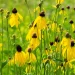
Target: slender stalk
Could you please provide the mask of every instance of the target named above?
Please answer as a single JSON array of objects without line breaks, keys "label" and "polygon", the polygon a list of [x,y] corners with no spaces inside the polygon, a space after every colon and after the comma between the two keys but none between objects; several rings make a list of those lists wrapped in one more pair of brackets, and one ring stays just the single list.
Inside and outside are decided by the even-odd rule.
[{"label": "slender stalk", "polygon": [[40,53],[41,55],[40,60],[40,64],[42,60],[42,29],[41,31],[41,44]]},{"label": "slender stalk", "polygon": [[45,65],[44,63],[44,75],[45,75],[45,69],[46,71]]},{"label": "slender stalk", "polygon": [[[4,44],[3,41],[3,32],[4,34],[3,29],[3,8],[1,12],[1,16],[2,26],[2,45]],[[2,47],[2,54],[1,65],[3,61],[3,46]],[[2,68],[1,70],[1,75],[3,75]]]},{"label": "slender stalk", "polygon": [[[8,48],[8,53],[10,53],[9,48],[9,32],[8,27],[9,29],[8,22],[8,16],[7,19],[7,46],[8,44],[7,48],[8,46],[7,50]],[[8,65],[7,74],[8,75],[9,75],[9,67]],[[10,55],[11,54],[8,54],[8,59]]]},{"label": "slender stalk", "polygon": [[[16,36],[14,34],[13,38],[14,48],[13,53],[15,53],[15,49],[16,45],[15,47],[16,40]],[[15,56],[14,58],[14,75],[16,74],[16,67],[15,62],[16,64],[15,60]]]},{"label": "slender stalk", "polygon": [[30,21],[32,22],[32,17],[30,12],[31,12],[27,2],[27,0],[25,0],[25,3],[27,7],[30,17]]}]

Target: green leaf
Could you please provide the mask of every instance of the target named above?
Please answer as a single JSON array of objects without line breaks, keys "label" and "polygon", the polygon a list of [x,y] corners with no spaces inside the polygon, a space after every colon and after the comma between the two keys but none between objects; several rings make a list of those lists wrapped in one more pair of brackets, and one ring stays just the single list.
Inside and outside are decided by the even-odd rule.
[{"label": "green leaf", "polygon": [[3,61],[1,65],[1,69],[3,69],[3,68],[7,63],[7,61]]}]

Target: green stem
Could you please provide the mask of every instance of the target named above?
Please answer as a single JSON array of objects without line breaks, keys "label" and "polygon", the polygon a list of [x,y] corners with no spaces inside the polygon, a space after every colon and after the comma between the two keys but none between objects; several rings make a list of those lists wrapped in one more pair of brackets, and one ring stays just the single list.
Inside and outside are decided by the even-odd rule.
[{"label": "green stem", "polygon": [[[13,38],[14,48],[13,53],[15,53],[15,49],[16,45],[15,47],[16,40],[15,42],[16,38],[14,34]],[[15,60],[15,56],[14,58],[14,75],[16,74],[16,65],[15,62],[16,64]]]},{"label": "green stem", "polygon": [[[3,44],[3,12],[1,12],[1,16],[2,24],[2,46]],[[2,59],[1,64],[3,61],[3,45],[2,48]],[[1,70],[1,75],[2,75],[2,68]]]},{"label": "green stem", "polygon": [[[8,24],[8,17],[7,20],[7,37],[8,41],[7,39],[8,43],[7,42],[8,46],[7,45],[8,49],[8,53],[10,53],[9,48],[9,35]],[[8,69],[7,74],[8,75],[9,73],[9,65],[7,71]],[[8,59],[10,55],[11,54],[8,54]]]},{"label": "green stem", "polygon": [[45,75],[45,71],[46,69],[44,64],[44,66],[44,75]]},{"label": "green stem", "polygon": [[27,0],[25,0],[26,5],[30,16],[30,20],[32,23],[32,17],[30,12],[31,12],[28,5]]}]

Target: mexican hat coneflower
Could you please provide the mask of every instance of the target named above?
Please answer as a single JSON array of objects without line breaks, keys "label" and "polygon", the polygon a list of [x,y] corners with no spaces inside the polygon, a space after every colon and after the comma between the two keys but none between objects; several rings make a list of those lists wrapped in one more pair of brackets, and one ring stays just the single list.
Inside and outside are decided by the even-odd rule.
[{"label": "mexican hat coneflower", "polygon": [[39,15],[35,20],[33,26],[36,24],[37,24],[38,29],[41,29],[39,30],[44,29],[47,27],[45,16],[45,12],[43,10],[42,13],[41,11]]},{"label": "mexican hat coneflower", "polygon": [[27,62],[35,63],[36,61],[36,56],[35,56],[33,52],[32,54],[32,49],[30,47],[26,52],[26,56],[25,54],[26,58],[26,62],[29,63]]},{"label": "mexican hat coneflower", "polygon": [[70,20],[70,22],[69,22],[71,25],[72,30],[74,33],[75,29],[75,25],[73,21],[74,20]]},{"label": "mexican hat coneflower", "polygon": [[64,57],[64,54],[67,48],[70,47],[71,37],[72,36],[68,33],[66,33],[66,36],[62,38],[61,44],[62,48],[62,54]]},{"label": "mexican hat coneflower", "polygon": [[11,64],[15,64],[21,66],[25,64],[26,60],[26,56],[24,52],[22,50],[21,46],[19,45],[16,46],[17,52],[15,53],[15,57],[14,55],[13,60],[12,58],[9,62],[10,66]]},{"label": "mexican hat coneflower", "polygon": [[28,33],[26,37],[26,40],[31,40],[32,37],[35,32],[36,34],[38,39],[39,38],[40,40],[41,36],[41,31],[37,28],[37,24],[34,25],[34,26],[30,28]]},{"label": "mexican hat coneflower", "polygon": [[56,0],[57,5],[58,4],[61,4],[65,1],[63,0]]},{"label": "mexican hat coneflower", "polygon": [[17,28],[20,23],[20,20],[23,20],[23,18],[18,12],[16,8],[15,8],[12,10],[12,14],[10,15],[9,22],[10,26],[12,27],[16,26]]},{"label": "mexican hat coneflower", "polygon": [[32,46],[33,50],[34,49],[39,46],[40,42],[38,38],[37,37],[36,33],[34,33],[31,40],[30,39],[30,44],[28,45]]},{"label": "mexican hat coneflower", "polygon": [[67,60],[69,61],[75,59],[75,45],[74,47],[75,43],[74,40],[71,40],[70,45],[70,47],[68,47],[67,52]]}]

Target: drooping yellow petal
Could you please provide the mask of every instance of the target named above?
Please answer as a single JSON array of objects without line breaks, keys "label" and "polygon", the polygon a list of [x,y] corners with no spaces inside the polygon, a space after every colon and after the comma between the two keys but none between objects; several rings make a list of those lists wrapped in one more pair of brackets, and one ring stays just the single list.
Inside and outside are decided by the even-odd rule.
[{"label": "drooping yellow petal", "polygon": [[16,64],[20,66],[24,65],[26,61],[26,56],[24,52],[22,51],[20,52],[16,52],[14,57],[12,58],[14,59],[12,59],[8,62],[10,66],[12,64]]},{"label": "drooping yellow petal", "polygon": [[34,11],[34,12],[38,11],[36,12],[40,13],[40,7],[39,6],[35,8]]},{"label": "drooping yellow petal", "polygon": [[2,43],[0,43],[0,47],[2,47]]},{"label": "drooping yellow petal", "polygon": [[34,49],[39,46],[40,42],[37,38],[32,38],[30,42],[30,44],[33,48]]},{"label": "drooping yellow petal", "polygon": [[11,27],[14,27],[15,25],[17,28],[20,23],[18,19],[18,15],[16,14],[14,14],[12,13],[9,20],[9,23]]},{"label": "drooping yellow petal", "polygon": [[22,20],[23,22],[23,17],[18,13],[17,14],[21,21]]},{"label": "drooping yellow petal", "polygon": [[63,0],[56,0],[57,5],[58,4],[61,4],[65,1]]},{"label": "drooping yellow petal", "polygon": [[36,56],[32,53],[26,52],[26,56],[25,54],[26,58],[26,61],[29,62],[33,63],[36,62]]},{"label": "drooping yellow petal", "polygon": [[73,23],[72,26],[72,31],[75,31],[75,25]]},{"label": "drooping yellow petal", "polygon": [[29,30],[29,31],[26,37],[26,40],[31,40],[33,34],[35,33],[39,39],[41,38],[41,34],[40,30],[36,27],[31,27]]},{"label": "drooping yellow petal", "polygon": [[47,27],[46,22],[46,21],[45,17],[38,16],[35,20],[33,26],[36,24],[37,24],[38,29],[41,29],[39,30],[44,29]]}]

